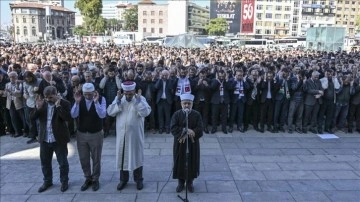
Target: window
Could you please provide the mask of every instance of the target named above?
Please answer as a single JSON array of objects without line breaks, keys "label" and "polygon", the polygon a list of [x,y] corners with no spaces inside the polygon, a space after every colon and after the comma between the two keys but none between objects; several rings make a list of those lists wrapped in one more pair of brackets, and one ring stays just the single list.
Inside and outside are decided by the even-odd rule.
[{"label": "window", "polygon": [[258,20],[262,20],[262,13],[257,13],[256,15]]},{"label": "window", "polygon": [[151,16],[154,16],[155,15],[155,11],[151,11]]},{"label": "window", "polygon": [[269,10],[273,10],[272,5],[267,5],[266,8],[266,10],[271,11]]},{"label": "window", "polygon": [[26,23],[26,18],[27,17],[23,16],[23,23]]},{"label": "window", "polygon": [[163,19],[159,19],[159,24],[163,24]]},{"label": "window", "polygon": [[275,14],[275,19],[281,19],[281,14]]},{"label": "window", "polygon": [[143,23],[146,24],[147,23],[147,19],[143,19]]},{"label": "window", "polygon": [[257,10],[262,10],[263,9],[263,5],[257,5]]},{"label": "window", "polygon": [[260,29],[256,29],[255,33],[257,34],[261,34],[261,30]]},{"label": "window", "polygon": [[290,14],[285,14],[284,17],[284,19],[290,19],[291,15],[290,17]]},{"label": "window", "polygon": [[163,33],[163,28],[159,28],[159,32],[160,34]]},{"label": "window", "polygon": [[151,33],[154,33],[155,31],[155,29],[153,28],[151,28]]},{"label": "window", "polygon": [[20,28],[18,26],[16,29],[16,34],[19,35],[20,33]]},{"label": "window", "polygon": [[285,6],[285,11],[291,11],[291,6]]},{"label": "window", "polygon": [[266,13],[266,18],[272,18],[272,13]]},{"label": "window", "polygon": [[36,17],[32,16],[32,24],[35,24],[35,18]]},{"label": "window", "polygon": [[261,21],[257,21],[256,24],[256,26],[262,26],[262,22]]},{"label": "window", "polygon": [[282,6],[276,6],[275,10],[280,11],[282,10]]},{"label": "window", "polygon": [[143,28],[143,32],[146,32],[146,28]]},{"label": "window", "polygon": [[19,23],[19,20],[16,16],[16,23]]},{"label": "window", "polygon": [[151,19],[151,24],[154,24],[155,23],[155,19]]},{"label": "window", "polygon": [[24,26],[23,35],[26,36],[28,35],[28,31],[26,26]]},{"label": "window", "polygon": [[34,25],[32,28],[32,36],[36,36],[36,29]]},{"label": "window", "polygon": [[147,12],[145,11],[143,11],[143,15],[146,16],[147,14]]},{"label": "window", "polygon": [[271,34],[271,30],[265,30],[265,34]]},{"label": "window", "polygon": [[159,16],[162,16],[163,15],[163,11],[159,11]]},{"label": "window", "polygon": [[356,10],[356,8],[351,8],[351,9],[354,13]]}]

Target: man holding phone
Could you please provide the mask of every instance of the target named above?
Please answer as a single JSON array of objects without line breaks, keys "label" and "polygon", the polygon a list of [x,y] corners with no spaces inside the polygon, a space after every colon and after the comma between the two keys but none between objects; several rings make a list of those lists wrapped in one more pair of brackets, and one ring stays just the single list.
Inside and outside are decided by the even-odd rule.
[{"label": "man holding phone", "polygon": [[[84,183],[81,187],[81,191],[85,191],[87,189],[92,185],[93,192],[99,190],[99,179],[101,167],[101,158],[104,134],[103,131],[102,119],[106,117],[106,102],[105,98],[100,96],[92,83],[85,83],[82,87],[82,91],[83,95],[81,95],[79,91],[75,92],[74,96],[75,102],[71,110],[71,114],[72,118],[78,118],[79,121],[78,126],[77,141],[77,145],[79,156],[80,161],[83,172],[86,179]],[[91,156],[93,167],[93,172],[91,172],[90,158]]]}]

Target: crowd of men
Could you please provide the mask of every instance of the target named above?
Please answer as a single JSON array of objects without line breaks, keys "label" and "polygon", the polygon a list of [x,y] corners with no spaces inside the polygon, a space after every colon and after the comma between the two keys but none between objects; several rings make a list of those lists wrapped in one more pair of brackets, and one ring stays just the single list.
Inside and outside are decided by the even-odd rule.
[{"label": "crowd of men", "polygon": [[[29,116],[35,108],[36,100],[40,97],[44,97],[43,91],[48,86],[54,86],[61,97],[73,105],[76,101],[76,95],[81,94],[83,83],[92,83],[97,93],[106,99],[106,109],[114,100],[123,82],[132,81],[136,83],[136,92],[140,92],[151,108],[151,113],[145,118],[145,130],[154,133],[170,133],[171,116],[176,110],[181,109],[180,94],[194,94],[194,107],[202,116],[204,133],[216,133],[219,125],[223,134],[231,133],[236,130],[245,132],[251,129],[264,133],[265,129],[270,132],[306,133],[309,131],[316,134],[335,133],[338,129],[349,133],[360,132],[360,52],[327,52],[300,50],[276,51],[253,49],[230,49],[214,47],[203,49],[172,48],[155,46],[126,46],[122,47],[94,45],[68,45],[62,46],[40,45],[16,45],[8,47],[0,47],[0,135],[9,134],[14,137],[24,136],[30,138],[29,143],[35,142],[38,135],[38,123]],[[109,135],[116,119],[107,114],[103,120],[105,137]],[[71,135],[75,136],[78,126],[78,120],[74,118],[67,123]]]}]

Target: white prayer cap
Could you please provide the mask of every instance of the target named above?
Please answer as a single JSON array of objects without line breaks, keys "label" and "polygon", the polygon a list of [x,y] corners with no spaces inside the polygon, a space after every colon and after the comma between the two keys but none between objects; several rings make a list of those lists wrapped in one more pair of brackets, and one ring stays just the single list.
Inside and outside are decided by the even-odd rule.
[{"label": "white prayer cap", "polygon": [[124,92],[125,91],[134,91],[136,86],[136,83],[132,81],[126,81],[122,83],[121,86]]},{"label": "white prayer cap", "polygon": [[95,91],[95,88],[93,84],[91,83],[84,83],[82,87],[82,91],[85,92],[91,92]]},{"label": "white prayer cap", "polygon": [[187,100],[192,101],[194,100],[194,95],[190,94],[181,94],[180,97],[181,101]]},{"label": "white prayer cap", "polygon": [[88,67],[89,71],[92,71],[96,69],[96,66],[94,65],[89,65]]}]

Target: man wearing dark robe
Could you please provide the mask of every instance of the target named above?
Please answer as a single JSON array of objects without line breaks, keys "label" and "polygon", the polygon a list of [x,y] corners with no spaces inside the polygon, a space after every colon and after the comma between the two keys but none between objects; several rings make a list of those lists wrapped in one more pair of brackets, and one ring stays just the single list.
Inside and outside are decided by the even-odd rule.
[{"label": "man wearing dark robe", "polygon": [[[202,137],[203,133],[202,119],[200,113],[192,109],[194,97],[192,94],[183,94],[180,96],[182,109],[175,112],[171,120],[171,132],[174,137],[173,158],[174,162],[173,173],[173,179],[178,179],[178,185],[176,189],[177,192],[181,192],[184,188],[185,181],[186,181],[188,190],[189,192],[194,193],[193,180],[199,176],[200,168],[200,147],[199,138]],[[188,173],[186,170],[186,153],[187,143],[188,145],[189,152],[188,161]],[[186,116],[188,116],[188,128],[186,131]]]}]

